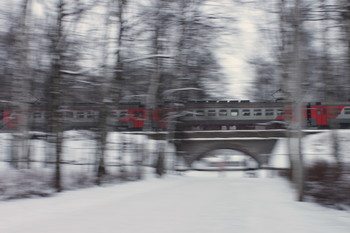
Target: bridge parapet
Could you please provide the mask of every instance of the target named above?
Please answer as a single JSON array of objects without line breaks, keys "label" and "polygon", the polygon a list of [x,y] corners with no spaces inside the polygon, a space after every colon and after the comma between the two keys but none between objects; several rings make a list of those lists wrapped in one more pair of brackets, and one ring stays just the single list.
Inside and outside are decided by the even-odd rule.
[{"label": "bridge parapet", "polygon": [[[178,140],[183,140],[193,138],[282,138],[292,136],[293,132],[286,130],[219,130],[215,131],[178,131],[174,132],[174,136],[173,139]],[[168,136],[168,132],[136,132],[136,134],[142,134],[147,136],[152,139],[157,140],[165,140]],[[318,133],[324,131],[320,130],[304,130],[303,133],[305,135]]]},{"label": "bridge parapet", "polygon": [[174,138],[179,140],[183,139],[198,138],[282,138],[287,136],[287,131],[285,130],[223,130],[219,131],[191,131],[175,132],[175,136]]}]

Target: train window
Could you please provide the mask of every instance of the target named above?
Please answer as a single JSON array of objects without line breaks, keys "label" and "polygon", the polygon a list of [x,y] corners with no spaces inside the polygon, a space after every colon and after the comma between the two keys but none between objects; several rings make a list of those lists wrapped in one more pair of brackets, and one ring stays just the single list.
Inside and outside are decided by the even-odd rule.
[{"label": "train window", "polygon": [[344,108],[344,114],[349,115],[350,115],[350,108]]},{"label": "train window", "polygon": [[273,116],[274,114],[274,109],[266,109],[265,111],[265,115],[268,116]]},{"label": "train window", "polygon": [[338,115],[341,114],[341,108],[334,108],[333,107],[332,112],[334,115]]},{"label": "train window", "polygon": [[284,113],[283,109],[277,109],[277,115],[280,115],[278,116],[283,115],[284,115]]},{"label": "train window", "polygon": [[117,119],[118,115],[118,111],[117,110],[113,110],[112,112],[111,110],[111,115],[112,117],[116,117]]},{"label": "train window", "polygon": [[87,118],[95,118],[95,113],[92,111],[88,111],[87,114]]},{"label": "train window", "polygon": [[[135,119],[136,118],[140,117],[141,119],[143,116],[143,112],[141,111],[135,111],[134,114]],[[161,119],[164,115],[164,112],[163,111],[159,111],[158,114]]]},{"label": "train window", "polygon": [[[142,111],[136,111],[135,110],[134,115],[135,118],[142,117],[143,113],[142,115]],[[163,112],[164,111],[159,111],[158,114],[159,117],[162,117],[164,115]]]},{"label": "train window", "polygon": [[127,111],[121,111],[120,113],[120,117],[124,117],[127,116]]},{"label": "train window", "polygon": [[196,116],[204,116],[204,110],[196,110]]},{"label": "train window", "polygon": [[76,113],[77,118],[84,118],[85,114],[84,112],[80,111]]},{"label": "train window", "polygon": [[189,117],[193,117],[193,112],[189,111],[185,113],[185,116]]},{"label": "train window", "polygon": [[74,114],[73,116],[73,112],[67,111],[65,113],[65,118],[73,118]]},{"label": "train window", "polygon": [[[159,110],[158,112],[158,116],[161,120],[162,119],[166,117],[166,111],[164,110]],[[142,112],[139,112],[139,116],[141,117],[142,116]]]},{"label": "train window", "polygon": [[232,116],[238,116],[239,114],[239,113],[238,109],[231,109],[230,114]]},{"label": "train window", "polygon": [[250,116],[251,112],[250,109],[243,109],[242,111],[242,115],[245,116]]},{"label": "train window", "polygon": [[140,118],[144,117],[144,112],[142,111],[139,112],[139,117],[142,117]]},{"label": "train window", "polygon": [[208,116],[216,116],[216,110],[208,110]]},{"label": "train window", "polygon": [[219,116],[227,116],[227,110],[226,109],[223,109],[219,110]]},{"label": "train window", "polygon": [[17,113],[16,112],[12,112],[8,115],[8,119],[12,120],[16,120],[17,118]]},{"label": "train window", "polygon": [[33,112],[33,118],[36,119],[43,117],[42,116],[41,112]]},{"label": "train window", "polygon": [[[142,117],[142,112],[139,111],[135,111],[133,115],[134,115],[135,118]],[[161,111],[157,114],[159,114],[160,117],[162,113]]]},{"label": "train window", "polygon": [[262,114],[262,110],[260,109],[254,109],[253,114],[255,116],[261,116]]}]

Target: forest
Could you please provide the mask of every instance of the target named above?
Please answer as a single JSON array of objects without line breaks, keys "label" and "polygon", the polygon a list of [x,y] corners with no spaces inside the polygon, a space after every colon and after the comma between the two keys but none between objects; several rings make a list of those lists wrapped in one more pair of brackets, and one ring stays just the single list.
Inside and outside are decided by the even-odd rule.
[{"label": "forest", "polygon": [[[61,168],[64,135],[61,125],[61,110],[78,103],[92,103],[98,110],[98,125],[94,131],[96,143],[96,165],[94,182],[99,185],[108,172],[105,165],[105,157],[108,134],[111,130],[109,123],[113,108],[117,108],[120,103],[142,101],[149,111],[161,104],[169,103],[173,104],[186,100],[236,98],[234,89],[230,83],[246,82],[250,81],[249,89],[244,90],[248,99],[262,101],[288,100],[297,103],[316,101],[332,103],[350,101],[350,0],[274,0],[270,1],[238,0],[80,0],[3,0],[0,4],[0,103],[7,108],[22,112],[21,121],[17,131],[13,133],[10,161],[15,168],[23,167],[30,159],[30,132],[29,110],[38,105],[44,106],[47,111],[47,141],[51,147],[55,164],[53,186],[57,192],[62,191]],[[238,26],[243,16],[250,19],[256,33],[253,52],[243,58],[251,71],[252,77],[239,77],[230,75],[221,62],[220,55],[224,50],[233,57],[243,39]],[[232,67],[237,66],[232,60]],[[237,89],[245,86],[237,85]]]}]

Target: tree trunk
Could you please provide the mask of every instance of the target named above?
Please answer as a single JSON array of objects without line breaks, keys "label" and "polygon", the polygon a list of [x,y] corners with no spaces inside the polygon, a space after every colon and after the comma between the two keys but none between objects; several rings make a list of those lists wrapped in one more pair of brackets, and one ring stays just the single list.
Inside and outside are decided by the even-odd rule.
[{"label": "tree trunk", "polygon": [[52,60],[52,65],[51,74],[49,78],[48,87],[48,130],[51,134],[54,151],[55,164],[54,181],[54,187],[58,193],[62,191],[61,176],[61,158],[63,137],[62,128],[62,122],[61,115],[59,111],[61,107],[61,97],[62,91],[61,86],[62,74],[61,74],[65,41],[63,37],[63,31],[64,9],[64,0],[59,0],[56,6],[57,10],[56,24],[54,33],[51,38],[50,38],[52,42],[51,51],[53,59]]},{"label": "tree trunk", "polygon": [[303,101],[302,83],[303,79],[301,61],[302,61],[301,46],[301,24],[302,20],[300,12],[300,0],[295,0],[294,25],[294,69],[293,73],[295,83],[294,92],[293,90],[295,105],[295,110],[293,115],[296,117],[295,127],[296,137],[296,160],[297,162],[295,167],[296,171],[294,174],[298,192],[298,201],[304,201],[304,166],[303,161],[302,142],[303,132],[302,134],[303,124],[303,106],[302,99]]},{"label": "tree trunk", "polygon": [[14,71],[14,76],[12,82],[12,99],[14,107],[13,109],[16,113],[17,120],[16,133],[13,138],[14,141],[12,153],[13,165],[17,168],[29,168],[27,161],[29,160],[29,149],[28,151],[29,143],[29,105],[28,96],[30,96],[30,90],[29,83],[31,77],[28,76],[30,73],[28,62],[29,48],[28,50],[29,42],[29,38],[27,34],[29,30],[27,22],[28,16],[29,0],[23,0],[21,6],[20,19],[17,27],[16,28],[16,38],[14,46],[17,51],[15,59],[17,65]]}]

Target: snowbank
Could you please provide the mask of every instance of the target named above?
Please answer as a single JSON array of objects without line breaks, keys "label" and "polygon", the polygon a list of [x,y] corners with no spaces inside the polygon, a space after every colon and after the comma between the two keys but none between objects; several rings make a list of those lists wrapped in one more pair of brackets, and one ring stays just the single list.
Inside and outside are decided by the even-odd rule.
[{"label": "snowbank", "polygon": [[[333,138],[332,131],[322,131],[322,132],[305,136],[302,143],[304,163],[307,166],[311,165],[318,161],[324,161],[330,163],[336,163],[336,159],[334,156],[334,150],[332,136]],[[289,168],[290,163],[289,161],[288,152],[287,139],[284,138],[279,140],[276,145],[272,154],[272,157],[270,162],[270,166],[277,168]],[[340,158],[342,162],[350,164],[350,130],[336,130],[337,137],[337,141],[339,148],[339,152]]]}]

